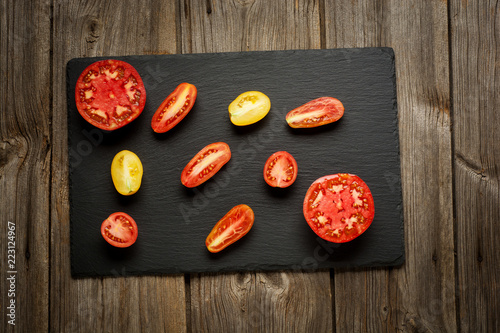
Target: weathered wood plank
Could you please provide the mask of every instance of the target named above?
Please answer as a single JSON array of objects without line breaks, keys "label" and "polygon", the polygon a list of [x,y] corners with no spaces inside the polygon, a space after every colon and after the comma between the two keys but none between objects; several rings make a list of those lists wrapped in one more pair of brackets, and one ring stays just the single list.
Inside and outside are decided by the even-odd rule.
[{"label": "weathered wood plank", "polygon": [[[150,0],[146,2],[54,1],[53,56],[53,117],[52,196],[52,217],[50,312],[50,332],[91,332],[106,331],[129,332],[182,332],[186,330],[184,276],[120,277],[126,270],[116,271],[116,277],[100,279],[72,279],[70,275],[70,248],[68,188],[67,121],[65,69],[67,61],[74,57],[106,55],[113,56],[150,53],[176,53],[176,7],[174,2]],[[144,80],[155,80],[154,74]]]},{"label": "weathered wood plank", "polygon": [[[210,274],[192,275],[190,283],[191,297],[191,328],[193,332],[215,331],[246,332],[263,330],[281,332],[320,332],[332,330],[332,311],[329,272],[306,273],[302,272],[274,272],[272,273],[249,273],[216,275]],[[182,53],[188,53],[311,48],[320,48],[320,38],[321,34],[319,1],[276,2],[272,1],[199,1],[181,0]]]},{"label": "weathered wood plank", "polygon": [[447,3],[443,1],[404,2],[387,0],[367,1],[325,1],[326,47],[390,46],[394,48],[396,57],[400,142],[405,228],[406,262],[402,268],[382,270],[335,271],[336,326],[339,331],[456,331],[454,280],[452,170],[452,158],[449,102],[450,98],[447,14]]},{"label": "weathered wood plank", "polygon": [[498,1],[450,1],[450,14],[453,90],[454,148],[457,252],[459,325],[462,331],[495,332],[500,331],[500,285],[500,237],[498,231],[500,216],[500,137],[498,129],[500,125],[500,44],[498,37],[500,33],[500,9]]},{"label": "weathered wood plank", "polygon": [[[0,294],[1,301],[0,332],[33,332],[48,330],[49,276],[50,180],[51,163],[50,96],[50,1],[39,1],[35,3],[28,1],[0,1],[0,70],[1,74],[0,95],[0,243],[1,270],[0,275]],[[15,226],[15,234],[8,238],[8,226]],[[15,258],[10,256],[9,247],[15,250]],[[15,309],[11,306],[11,301],[15,301]]]}]

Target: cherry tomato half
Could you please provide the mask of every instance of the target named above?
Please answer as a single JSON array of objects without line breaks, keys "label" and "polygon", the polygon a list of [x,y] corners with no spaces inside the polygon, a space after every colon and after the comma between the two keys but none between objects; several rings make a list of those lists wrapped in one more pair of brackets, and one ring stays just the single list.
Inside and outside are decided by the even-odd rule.
[{"label": "cherry tomato half", "polygon": [[241,94],[232,102],[230,104],[228,108],[231,122],[235,125],[240,126],[249,125],[259,121],[267,115],[271,107],[270,99],[264,93],[257,91],[249,91]]},{"label": "cherry tomato half", "polygon": [[290,111],[286,116],[286,120],[290,127],[295,128],[307,128],[320,126],[334,122],[340,119],[344,113],[344,106],[338,99],[331,97],[320,97],[309,102]]},{"label": "cherry tomato half", "polygon": [[138,117],[142,112],[144,108],[146,99],[146,91],[142,80],[140,76],[133,66],[123,61],[110,59],[95,62],[86,68],[79,77],[76,84],[75,95],[76,105],[79,112],[89,123],[101,129],[110,131],[115,130],[129,123]]},{"label": "cherry tomato half", "polygon": [[208,145],[195,155],[182,171],[181,176],[181,183],[190,188],[195,187],[205,182],[218,172],[231,158],[231,152],[229,146],[223,142],[216,142]]},{"label": "cherry tomato half", "polygon": [[220,251],[240,239],[249,232],[253,225],[254,219],[254,212],[248,205],[242,204],[232,208],[222,219],[218,221],[206,239],[206,247],[210,252],[215,253]]},{"label": "cherry tomato half", "polygon": [[267,184],[273,187],[285,188],[291,185],[295,182],[297,175],[298,169],[296,161],[291,154],[285,151],[279,151],[271,155],[267,160],[264,167],[264,178]]},{"label": "cherry tomato half", "polygon": [[131,195],[137,192],[140,188],[143,174],[143,166],[138,156],[134,153],[127,150],[123,150],[116,154],[111,165],[111,175],[115,187],[118,192],[123,195]]},{"label": "cherry tomato half", "polygon": [[158,133],[163,133],[168,131],[178,124],[189,112],[192,108],[195,102],[197,95],[197,89],[194,85],[187,83],[181,83],[171,94],[167,96],[165,100],[161,104],[153,116],[151,124],[153,130]]},{"label": "cherry tomato half", "polygon": [[336,243],[341,243],[350,241],[362,234],[371,225],[375,212],[373,197],[366,183],[357,176],[351,174],[341,173],[322,177],[313,182],[306,194],[303,205],[303,211],[305,219],[314,232],[322,238],[328,241]]},{"label": "cherry tomato half", "polygon": [[137,225],[133,218],[127,214],[122,212],[117,212],[112,214],[102,223],[101,228],[101,233],[104,239],[110,244],[116,247],[123,248],[128,247],[135,243],[138,236],[138,230]]}]

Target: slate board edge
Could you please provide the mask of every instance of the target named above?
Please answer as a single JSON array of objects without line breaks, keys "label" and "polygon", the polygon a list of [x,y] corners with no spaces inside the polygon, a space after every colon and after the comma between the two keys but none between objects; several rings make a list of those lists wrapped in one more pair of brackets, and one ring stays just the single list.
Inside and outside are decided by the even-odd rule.
[{"label": "slate board edge", "polygon": [[397,180],[398,195],[400,199],[399,209],[401,225],[401,230],[400,228],[402,243],[402,249],[401,247],[402,254],[400,258],[395,259],[394,266],[400,266],[404,264],[405,260],[406,251],[405,244],[404,221],[404,204],[402,188],[401,173],[401,152],[400,148],[399,127],[399,119],[397,90],[396,69],[396,57],[393,48],[383,48],[384,51],[388,53],[392,58],[393,83],[394,91],[393,109],[395,126],[395,131],[394,133],[396,145],[396,149],[398,153],[399,159],[399,172]]}]

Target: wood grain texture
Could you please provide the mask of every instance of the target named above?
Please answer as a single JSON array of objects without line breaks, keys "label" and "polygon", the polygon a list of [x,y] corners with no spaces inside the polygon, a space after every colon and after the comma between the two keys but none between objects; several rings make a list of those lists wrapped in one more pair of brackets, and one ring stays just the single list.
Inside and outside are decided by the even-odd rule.
[{"label": "wood grain texture", "polygon": [[462,331],[500,332],[500,285],[500,238],[498,232],[500,217],[500,135],[498,129],[500,125],[499,111],[500,107],[500,11],[499,1],[450,1],[451,31],[451,42],[454,113],[454,146],[455,188],[457,239],[457,251],[459,324]]},{"label": "wood grain texture", "polygon": [[[499,332],[500,293],[498,289],[500,244],[497,230],[500,219],[499,168],[499,41],[500,31],[499,6],[496,0],[405,1],[389,0],[298,0],[285,2],[257,0],[150,0],[139,3],[112,1],[0,1],[0,228],[0,294],[1,301],[0,332],[63,332],[138,331],[150,332],[218,331],[312,331]],[[70,278],[67,131],[66,121],[65,64],[75,56],[205,52],[364,46],[391,46],[396,51],[407,263],[401,268],[342,270],[315,273],[291,272],[193,275],[185,280],[182,276],[125,278],[117,270],[116,277],[99,279],[74,279]],[[8,220],[16,223],[16,327],[9,325],[5,316],[8,288],[5,264],[7,258],[6,229]]]},{"label": "wood grain texture", "polygon": [[[277,272],[271,273],[226,274],[222,276],[209,274],[192,275],[190,284],[191,296],[191,316],[190,329],[194,332],[251,332],[258,331],[295,332],[324,332],[332,330],[332,309],[329,276],[328,272],[307,273],[299,272]],[[182,52],[186,53],[313,48],[320,48],[320,32],[319,1],[276,2],[272,1],[199,1],[185,0],[181,2]]]},{"label": "wood grain texture", "polygon": [[[1,270],[0,275],[0,294],[1,301],[0,332],[20,331],[44,331],[48,330],[49,276],[49,232],[51,151],[50,104],[51,103],[49,54],[50,48],[50,1],[42,1],[34,3],[27,1],[15,2],[1,1],[0,20],[0,67],[2,82],[0,86],[0,241]],[[9,267],[8,247],[8,241],[15,241],[15,267]],[[8,222],[15,224],[15,240],[7,238]],[[15,300],[15,318],[6,317],[11,300]],[[14,318],[15,327],[7,322]],[[8,271],[18,271],[11,275]]]},{"label": "wood grain texture", "polygon": [[[335,271],[336,326],[339,331],[456,331],[454,279],[453,217],[451,128],[449,105],[450,101],[448,37],[447,22],[447,3],[442,1],[410,2],[382,0],[378,1],[325,1],[325,34],[327,47],[389,46],[395,49],[397,80],[402,179],[404,207],[406,254],[406,263],[402,268],[382,270]],[[347,299],[357,299],[357,302],[346,302]]]},{"label": "wood grain texture", "polygon": [[[70,273],[70,260],[68,184],[67,121],[65,70],[67,61],[74,57],[91,56],[113,56],[150,53],[174,53],[176,49],[176,26],[174,18],[176,14],[175,2],[151,1],[147,3],[86,1],[80,2],[54,1],[53,42],[53,135],[52,176],[51,245],[50,332],[90,332],[109,331],[132,332],[165,332],[169,331],[184,332],[186,328],[184,276],[179,276],[121,278],[125,268],[116,271],[116,277],[101,279],[72,279]],[[148,77],[143,79],[155,80],[154,68]]]}]

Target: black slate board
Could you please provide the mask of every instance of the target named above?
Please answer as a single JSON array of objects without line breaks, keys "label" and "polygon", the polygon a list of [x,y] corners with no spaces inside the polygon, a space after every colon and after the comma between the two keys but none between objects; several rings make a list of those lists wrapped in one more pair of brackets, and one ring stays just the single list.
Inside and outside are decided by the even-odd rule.
[{"label": "black slate board", "polygon": [[[344,267],[400,265],[404,260],[403,226],[394,55],[391,48],[349,49],[113,57],[131,63],[143,77],[147,93],[147,102],[142,115],[132,123],[114,132],[101,131],[88,124],[76,111],[74,96],[75,83],[81,72],[91,63],[104,58],[73,58],[67,65],[71,227],[71,267],[73,276],[134,275],[252,270],[313,269]],[[374,197],[376,212],[372,226],[362,235],[349,243],[340,245],[326,242],[318,238],[306,223],[302,214],[303,198],[310,184],[319,177],[340,172],[356,173],[369,185]],[[180,174],[187,162],[205,145],[217,141],[229,143],[233,158],[215,177],[196,189],[187,189],[180,182]],[[255,213],[254,227],[244,238],[218,254],[210,254],[205,247],[205,238],[218,220],[234,206],[243,203],[250,205]],[[160,135],[151,130],[150,121],[158,105],[181,81],[197,85],[198,96],[195,106],[184,120],[171,131]],[[295,130],[287,126],[284,115],[290,110],[320,96],[332,96],[342,101],[346,110],[343,118],[336,123],[315,129]],[[110,174],[110,164],[115,154],[124,149],[134,151],[142,160],[144,171],[142,187],[135,195],[125,198],[115,191]],[[260,122],[244,128],[232,126],[226,107],[239,93],[250,90],[262,91],[270,97],[272,104],[271,112]],[[128,212],[139,225],[138,241],[131,248],[117,249],[107,244],[100,234],[100,224],[114,211]],[[296,158],[299,170],[297,181],[288,189],[272,189],[264,183],[262,172],[267,157],[278,150],[286,150]]]}]

